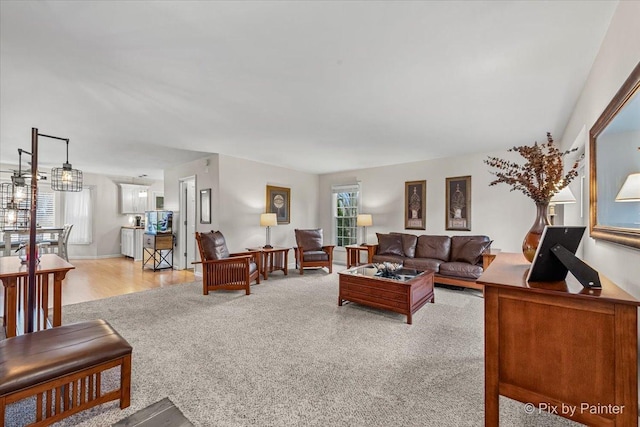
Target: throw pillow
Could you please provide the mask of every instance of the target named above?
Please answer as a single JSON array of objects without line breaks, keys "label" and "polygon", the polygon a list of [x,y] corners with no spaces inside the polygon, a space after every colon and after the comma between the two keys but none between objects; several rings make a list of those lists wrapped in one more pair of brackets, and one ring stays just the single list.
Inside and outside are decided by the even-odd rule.
[{"label": "throw pillow", "polygon": [[477,264],[480,260],[483,252],[490,247],[493,241],[485,242],[487,241],[469,240],[460,250],[457,257],[454,261],[461,262],[466,262],[473,265]]},{"label": "throw pillow", "polygon": [[378,240],[378,250],[377,254],[382,255],[392,255],[405,256],[403,251],[402,238],[401,234],[386,234],[376,233]]}]

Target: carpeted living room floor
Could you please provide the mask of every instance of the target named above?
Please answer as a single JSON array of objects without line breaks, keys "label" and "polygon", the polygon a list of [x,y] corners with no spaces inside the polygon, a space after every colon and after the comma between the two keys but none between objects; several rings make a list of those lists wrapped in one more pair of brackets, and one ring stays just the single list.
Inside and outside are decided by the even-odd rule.
[{"label": "carpeted living room floor", "polygon": [[[108,426],[156,402],[168,397],[195,426],[479,426],[484,424],[483,300],[479,292],[436,288],[436,304],[428,304],[413,316],[413,325],[407,325],[404,316],[355,304],[337,305],[339,266],[335,266],[333,275],[320,270],[307,270],[302,277],[294,270],[286,277],[277,272],[261,284],[252,286],[252,294],[225,291],[203,296],[200,281],[63,307],[63,324],[99,318],[109,321],[134,347],[133,360],[131,406],[123,411],[114,402],[80,413],[57,424],[61,426]],[[501,424],[507,426],[568,426],[577,424],[546,413],[526,414],[523,404],[501,398]],[[24,425],[26,414],[32,414],[28,402],[11,406],[7,413],[7,426]],[[120,374],[113,369],[105,377],[103,387],[108,388],[117,383]]]}]

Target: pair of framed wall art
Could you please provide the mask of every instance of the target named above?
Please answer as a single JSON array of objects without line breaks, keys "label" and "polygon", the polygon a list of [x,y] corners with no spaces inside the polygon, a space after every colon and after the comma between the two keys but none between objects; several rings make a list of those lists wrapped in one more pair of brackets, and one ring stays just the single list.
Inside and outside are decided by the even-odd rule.
[{"label": "pair of framed wall art", "polygon": [[[446,217],[446,230],[458,230],[471,231],[471,176],[456,177],[446,178],[446,197],[445,201]],[[405,229],[422,230],[426,230],[426,180],[421,181],[411,181],[405,182]]]}]

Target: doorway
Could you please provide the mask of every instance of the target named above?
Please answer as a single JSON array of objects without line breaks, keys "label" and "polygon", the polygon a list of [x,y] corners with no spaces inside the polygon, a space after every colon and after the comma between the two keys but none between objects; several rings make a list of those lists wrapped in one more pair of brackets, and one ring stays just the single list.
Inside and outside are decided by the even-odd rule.
[{"label": "doorway", "polygon": [[193,269],[193,263],[196,259],[196,242],[195,238],[196,226],[196,187],[195,176],[179,179],[180,203],[180,208],[181,216],[179,224],[179,228],[178,257],[179,262],[178,264],[180,269]]}]

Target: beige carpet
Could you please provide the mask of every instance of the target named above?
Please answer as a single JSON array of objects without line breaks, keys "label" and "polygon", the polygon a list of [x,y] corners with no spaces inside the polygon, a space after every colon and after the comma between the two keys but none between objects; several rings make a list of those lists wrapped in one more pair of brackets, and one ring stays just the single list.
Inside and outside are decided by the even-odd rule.
[{"label": "beige carpet", "polygon": [[[478,292],[436,288],[436,304],[428,304],[413,316],[413,325],[406,325],[404,316],[352,304],[337,306],[338,277],[319,270],[309,270],[301,277],[295,271],[287,277],[277,272],[261,284],[252,286],[252,295],[246,297],[243,292],[220,292],[203,296],[198,282],[63,307],[63,323],[99,318],[109,321],[133,346],[132,400],[129,408],[121,411],[115,402],[79,414],[60,423],[65,426],[107,426],[161,399],[169,398],[196,426],[482,426],[484,421],[483,404],[483,300]],[[550,414],[526,414],[522,404],[505,399],[501,401],[502,426],[553,426],[574,424]],[[8,412],[8,426],[15,426],[29,411],[24,403]],[[107,387],[119,379],[116,371],[104,381]]]}]

